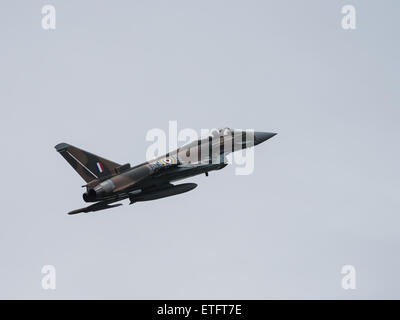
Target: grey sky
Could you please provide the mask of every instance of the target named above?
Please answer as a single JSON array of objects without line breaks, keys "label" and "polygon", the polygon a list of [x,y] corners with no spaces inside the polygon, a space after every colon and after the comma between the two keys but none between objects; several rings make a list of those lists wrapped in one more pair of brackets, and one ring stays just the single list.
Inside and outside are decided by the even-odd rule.
[{"label": "grey sky", "polygon": [[[399,5],[397,1],[125,1],[20,1],[2,0],[0,4],[0,137],[2,173],[0,223],[0,298],[32,298],[47,299],[70,298],[223,298],[230,299],[253,298],[400,298],[399,225],[400,221],[399,82]],[[138,164],[145,159],[147,131],[153,128],[168,129],[168,120],[178,120],[178,129],[219,127],[248,128],[279,133],[275,138],[255,148],[255,174],[235,177],[233,167],[188,180],[199,184],[198,188],[186,194],[161,200],[128,205],[102,212],[69,216],[65,212],[83,206],[81,179],[53,148],[58,142],[67,142],[120,163]],[[357,30],[346,31],[341,28],[341,6],[352,3],[357,9]],[[57,30],[47,32],[41,28],[41,6],[53,4],[57,11]],[[57,289],[46,291],[41,288],[41,267],[46,264],[55,265],[57,272]],[[353,264],[357,271],[357,290],[341,289],[341,266]]]}]

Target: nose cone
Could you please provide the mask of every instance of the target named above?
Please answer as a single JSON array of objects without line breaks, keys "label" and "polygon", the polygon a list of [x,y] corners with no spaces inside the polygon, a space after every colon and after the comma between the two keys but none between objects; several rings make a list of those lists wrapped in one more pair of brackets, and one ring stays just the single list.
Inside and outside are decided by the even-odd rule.
[{"label": "nose cone", "polygon": [[278,133],[261,132],[254,132],[254,145],[257,145],[271,138],[277,134]]}]

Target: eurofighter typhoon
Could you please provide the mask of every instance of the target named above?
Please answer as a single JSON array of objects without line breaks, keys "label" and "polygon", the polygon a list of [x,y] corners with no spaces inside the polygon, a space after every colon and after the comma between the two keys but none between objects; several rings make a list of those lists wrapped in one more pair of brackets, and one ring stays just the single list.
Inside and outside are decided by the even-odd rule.
[{"label": "eurofighter typhoon", "polygon": [[196,183],[171,184],[173,182],[204,173],[207,177],[210,171],[219,170],[227,165],[226,157],[229,153],[257,145],[276,135],[275,133],[247,131],[225,128],[223,129],[215,130],[208,136],[192,142],[165,155],[132,167],[129,163],[122,165],[65,143],[56,144],[55,148],[85,181],[86,190],[83,194],[84,202],[94,203],[86,207],[74,210],[67,214],[73,214],[96,211],[116,207],[123,204],[117,202],[128,198],[131,204],[141,201],[154,200],[187,192],[197,187]]}]

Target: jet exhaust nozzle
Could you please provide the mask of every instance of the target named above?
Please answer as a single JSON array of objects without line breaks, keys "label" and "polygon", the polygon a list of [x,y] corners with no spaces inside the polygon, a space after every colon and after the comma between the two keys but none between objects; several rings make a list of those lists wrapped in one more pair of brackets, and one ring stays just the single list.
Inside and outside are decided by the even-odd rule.
[{"label": "jet exhaust nozzle", "polygon": [[93,189],[89,189],[87,192],[83,193],[83,198],[85,202],[92,202],[96,201],[97,195],[95,190]]},{"label": "jet exhaust nozzle", "polygon": [[108,195],[112,194],[113,191],[115,187],[112,181],[110,179],[105,181],[104,181],[93,188],[89,189],[83,194],[83,198],[85,202],[93,202],[101,199]]}]

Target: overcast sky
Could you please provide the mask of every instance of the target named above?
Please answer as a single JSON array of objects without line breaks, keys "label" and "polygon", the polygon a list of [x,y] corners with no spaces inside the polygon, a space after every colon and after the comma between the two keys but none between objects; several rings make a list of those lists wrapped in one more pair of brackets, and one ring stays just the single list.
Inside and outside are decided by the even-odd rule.
[{"label": "overcast sky", "polygon": [[[0,213],[0,298],[28,298],[49,299],[72,298],[192,299],[369,298],[400,298],[399,224],[400,220],[399,32],[400,26],[398,1],[242,1],[198,0],[119,1],[1,0],[0,5],[0,139],[2,176],[0,187],[2,202]],[[137,164],[144,161],[149,142],[144,139],[151,128],[167,130],[169,120],[178,120],[178,129],[224,127],[247,128],[279,134],[255,149],[255,172],[248,176],[236,176],[232,167],[186,180],[200,184],[195,190],[175,197],[123,206],[111,210],[68,216],[67,212],[85,205],[81,197],[83,181],[53,147],[58,143],[66,142],[121,163]],[[341,7],[350,3],[356,7],[356,30],[343,30]],[[41,9],[47,3],[56,7],[56,30],[43,30]],[[43,290],[41,269],[45,264],[56,267],[56,290]],[[349,264],[356,268],[356,290],[343,290],[341,268]]]}]

